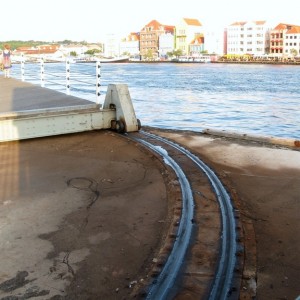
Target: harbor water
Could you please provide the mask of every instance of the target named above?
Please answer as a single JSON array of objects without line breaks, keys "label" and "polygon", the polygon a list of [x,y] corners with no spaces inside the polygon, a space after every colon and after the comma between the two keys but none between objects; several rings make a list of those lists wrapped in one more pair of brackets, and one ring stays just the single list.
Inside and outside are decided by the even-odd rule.
[{"label": "harbor water", "polygon": [[[123,83],[128,85],[129,90],[137,116],[143,125],[172,129],[199,131],[207,129],[223,130],[245,134],[300,139],[300,67],[291,65],[235,64],[197,63],[103,63],[100,68],[101,80],[100,96],[98,100],[103,103],[108,84],[115,83]],[[70,94],[92,101],[96,102],[96,63],[75,63],[70,65]],[[66,63],[49,63],[44,65],[45,87],[66,93]],[[25,64],[24,80],[40,85],[40,64]],[[12,76],[21,80],[21,64],[15,64],[12,70]]]}]

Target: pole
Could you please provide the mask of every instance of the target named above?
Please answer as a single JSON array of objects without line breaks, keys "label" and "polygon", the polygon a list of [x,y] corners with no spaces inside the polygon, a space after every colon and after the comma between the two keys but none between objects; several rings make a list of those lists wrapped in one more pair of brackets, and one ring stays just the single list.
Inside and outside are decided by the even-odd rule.
[{"label": "pole", "polygon": [[40,71],[41,79],[41,86],[44,87],[45,85],[45,79],[44,74],[45,76],[44,67],[44,57],[42,57],[41,60],[41,67]]},{"label": "pole", "polygon": [[66,89],[68,96],[70,93],[70,61],[68,57],[66,60]]},{"label": "pole", "polygon": [[100,89],[101,85],[100,81],[101,75],[101,66],[100,61],[97,61],[96,64],[96,103],[99,104],[100,104]]},{"label": "pole", "polygon": [[24,57],[24,53],[22,53],[21,56],[22,57],[21,60],[21,80],[24,81],[25,81],[25,72],[24,61],[25,61]]}]

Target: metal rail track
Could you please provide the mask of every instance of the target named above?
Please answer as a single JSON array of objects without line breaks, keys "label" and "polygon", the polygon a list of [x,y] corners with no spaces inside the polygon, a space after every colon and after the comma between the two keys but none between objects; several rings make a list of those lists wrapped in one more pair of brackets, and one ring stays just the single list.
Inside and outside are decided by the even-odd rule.
[{"label": "metal rail track", "polygon": [[210,168],[196,156],[186,149],[178,144],[154,134],[140,130],[139,133],[128,134],[128,137],[140,143],[163,158],[164,162],[174,170],[180,184],[182,200],[182,209],[180,221],[174,245],[163,268],[158,276],[150,286],[147,293],[146,300],[159,300],[172,299],[178,291],[174,291],[175,284],[180,278],[184,268],[186,256],[192,243],[193,233],[194,220],[194,203],[193,190],[188,179],[188,174],[180,167],[180,160],[176,157],[179,155],[183,156],[187,159],[201,172],[205,174],[209,181],[214,192],[219,205],[219,210],[221,217],[221,233],[219,237],[219,243],[220,247],[217,265],[215,269],[214,275],[208,290],[206,299],[212,300],[227,299],[238,299],[239,289],[234,284],[234,270],[237,263],[237,239],[235,214],[229,195],[219,179],[211,168]]}]

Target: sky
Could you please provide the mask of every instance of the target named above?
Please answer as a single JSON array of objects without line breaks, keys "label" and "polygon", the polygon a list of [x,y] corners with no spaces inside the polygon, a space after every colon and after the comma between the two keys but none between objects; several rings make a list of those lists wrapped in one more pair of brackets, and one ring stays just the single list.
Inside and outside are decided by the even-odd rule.
[{"label": "sky", "polygon": [[251,21],[264,20],[276,25],[280,23],[288,23],[300,26],[299,0],[274,1],[270,0],[172,0],[110,0],[106,1],[100,0],[14,0],[4,2],[0,9],[6,12],[1,14],[1,20],[0,41],[13,40],[21,40],[60,41],[65,40],[95,42],[102,42],[108,34],[115,34],[121,37],[126,37],[130,33],[139,31],[152,20],[156,20],[164,25],[175,25],[180,22],[182,18],[198,19],[206,27],[215,30],[222,30],[227,26],[236,21]]}]

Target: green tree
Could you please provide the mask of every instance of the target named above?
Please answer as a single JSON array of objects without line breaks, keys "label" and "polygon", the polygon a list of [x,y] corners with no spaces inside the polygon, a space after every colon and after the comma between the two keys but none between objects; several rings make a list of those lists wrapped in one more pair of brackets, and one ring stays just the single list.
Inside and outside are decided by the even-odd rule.
[{"label": "green tree", "polygon": [[182,49],[177,49],[170,52],[167,52],[167,56],[170,57],[174,57],[174,55],[177,59],[178,57],[183,55],[183,53]]},{"label": "green tree", "polygon": [[153,50],[152,49],[148,49],[146,54],[144,56],[145,59],[148,60],[153,60]]},{"label": "green tree", "polygon": [[84,54],[91,55],[92,56],[96,54],[94,53],[100,53],[102,52],[98,49],[89,49],[91,50],[87,50]]},{"label": "green tree", "polygon": [[293,48],[293,49],[290,50],[290,54],[294,57],[298,55],[298,51],[297,50]]},{"label": "green tree", "polygon": [[45,42],[39,41],[31,41],[33,40],[28,41],[12,40],[9,40],[5,41],[1,41],[0,43],[0,47],[3,48],[3,45],[7,43],[8,44],[9,44],[12,50],[14,50],[20,47],[33,47],[37,46],[41,44],[45,44]]}]

